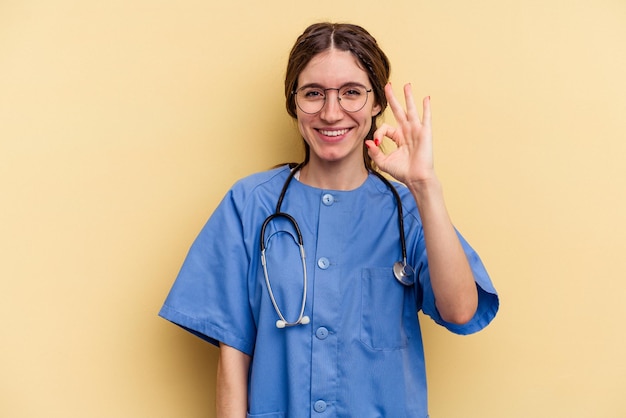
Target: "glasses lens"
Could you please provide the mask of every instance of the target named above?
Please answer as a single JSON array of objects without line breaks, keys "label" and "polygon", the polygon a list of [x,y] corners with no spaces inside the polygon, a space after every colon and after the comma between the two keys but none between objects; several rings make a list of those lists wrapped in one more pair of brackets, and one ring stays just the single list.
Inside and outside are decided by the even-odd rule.
[{"label": "glasses lens", "polygon": [[362,109],[366,105],[369,90],[362,86],[346,86],[339,89],[324,89],[316,87],[305,87],[296,91],[296,104],[304,113],[313,114],[317,113],[321,111],[326,101],[327,91],[332,90],[337,91],[337,98],[341,107],[348,112],[356,112]]},{"label": "glasses lens", "polygon": [[324,105],[325,101],[325,92],[322,88],[304,87],[306,88],[299,89],[296,93],[296,101],[299,108],[305,113],[313,114],[317,113],[321,110]]},{"label": "glasses lens", "polygon": [[339,90],[339,102],[341,106],[345,111],[350,112],[356,112],[362,109],[365,105],[367,100],[368,92],[364,87],[360,86],[353,86],[349,87],[344,87]]}]

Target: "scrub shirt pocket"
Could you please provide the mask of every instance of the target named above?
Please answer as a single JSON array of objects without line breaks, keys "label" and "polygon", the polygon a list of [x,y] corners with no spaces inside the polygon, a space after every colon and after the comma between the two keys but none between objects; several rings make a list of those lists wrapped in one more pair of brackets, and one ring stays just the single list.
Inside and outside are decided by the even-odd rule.
[{"label": "scrub shirt pocket", "polygon": [[362,270],[361,285],[361,320],[360,339],[363,344],[374,350],[393,350],[402,349],[407,346],[407,338],[403,321],[404,317],[403,312],[405,300],[405,286],[398,283],[390,266],[385,268],[366,268]]},{"label": "scrub shirt pocket", "polygon": [[286,417],[285,413],[281,412],[274,412],[276,413],[271,413],[253,414],[247,413],[247,418],[284,418]]}]

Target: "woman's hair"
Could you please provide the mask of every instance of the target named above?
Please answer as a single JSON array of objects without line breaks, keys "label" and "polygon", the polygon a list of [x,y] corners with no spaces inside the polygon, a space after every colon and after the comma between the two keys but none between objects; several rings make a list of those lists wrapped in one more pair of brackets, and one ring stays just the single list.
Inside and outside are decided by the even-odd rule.
[{"label": "woman's hair", "polygon": [[[285,94],[287,111],[293,118],[297,118],[295,98],[293,93],[297,90],[298,77],[314,56],[333,48],[342,51],[350,51],[355,57],[359,65],[367,74],[372,87],[375,101],[381,107],[381,111],[373,117],[371,127],[365,139],[373,139],[373,135],[377,127],[376,121],[388,104],[383,90],[389,80],[390,72],[389,60],[379,47],[376,40],[364,28],[352,24],[323,22],[311,25],[299,36],[290,53],[285,79]],[[363,145],[363,154],[366,167],[372,169],[372,162],[367,152],[365,145]],[[305,140],[305,162],[309,161],[310,151],[309,147]]]}]

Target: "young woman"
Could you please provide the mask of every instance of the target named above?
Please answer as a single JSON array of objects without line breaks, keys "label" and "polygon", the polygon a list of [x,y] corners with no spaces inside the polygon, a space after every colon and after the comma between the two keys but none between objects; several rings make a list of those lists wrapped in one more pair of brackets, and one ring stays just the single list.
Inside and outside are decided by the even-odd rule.
[{"label": "young woman", "polygon": [[[373,37],[361,27],[347,24],[320,23],[311,26],[298,38],[290,54],[285,83],[287,111],[296,119],[306,150],[304,162],[294,167],[286,166],[246,177],[233,186],[198,236],[159,315],[220,347],[217,406],[219,417],[428,417],[422,337],[417,315],[419,309],[450,330],[461,335],[476,332],[486,326],[497,313],[499,300],[487,273],[476,253],[453,227],[445,206],[442,189],[433,167],[430,98],[424,98],[421,119],[409,85],[404,86],[405,106],[397,99],[389,82],[389,62]],[[376,120],[389,103],[398,126],[376,125]],[[390,138],[398,147],[386,155],[379,146],[383,138]],[[374,167],[400,181],[389,184]]]}]

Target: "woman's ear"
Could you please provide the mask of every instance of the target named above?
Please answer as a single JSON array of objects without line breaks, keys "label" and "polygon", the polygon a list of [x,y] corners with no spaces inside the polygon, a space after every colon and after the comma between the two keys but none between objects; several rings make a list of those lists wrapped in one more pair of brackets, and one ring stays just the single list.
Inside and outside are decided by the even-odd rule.
[{"label": "woman's ear", "polygon": [[382,109],[382,107],[378,104],[376,104],[372,109],[372,117],[376,117],[377,116],[381,113]]}]

